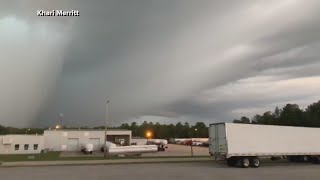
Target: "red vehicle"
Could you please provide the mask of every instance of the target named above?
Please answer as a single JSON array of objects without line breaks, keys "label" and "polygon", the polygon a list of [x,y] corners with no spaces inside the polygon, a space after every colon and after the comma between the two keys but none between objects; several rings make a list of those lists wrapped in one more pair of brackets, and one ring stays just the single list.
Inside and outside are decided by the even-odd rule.
[{"label": "red vehicle", "polygon": [[192,144],[192,140],[187,140],[186,142],[185,140],[185,145],[191,146]]}]

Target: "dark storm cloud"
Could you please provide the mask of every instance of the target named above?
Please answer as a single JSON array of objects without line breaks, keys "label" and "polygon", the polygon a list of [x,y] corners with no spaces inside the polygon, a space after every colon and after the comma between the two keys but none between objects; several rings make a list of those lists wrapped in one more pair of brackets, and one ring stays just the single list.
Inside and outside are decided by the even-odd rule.
[{"label": "dark storm cloud", "polygon": [[[37,29],[35,32],[27,31],[16,32],[0,31],[6,35],[18,35],[26,39],[36,39],[43,44],[33,48],[46,52],[51,56],[41,55],[26,48],[21,57],[10,55],[6,57],[14,60],[11,68],[21,63],[19,59],[24,56],[35,57],[28,63],[41,70],[30,73],[30,77],[43,77],[27,88],[30,93],[29,97],[19,108],[25,111],[17,118],[1,111],[1,116],[6,118],[0,122],[15,125],[20,121],[26,124],[37,117],[33,124],[44,126],[56,124],[57,113],[63,112],[65,116],[65,123],[72,126],[104,124],[105,115],[105,98],[110,97],[110,123],[115,124],[136,120],[136,116],[143,120],[160,120],[165,122],[181,120],[192,121],[226,121],[244,113],[251,114],[291,100],[301,102],[301,98],[306,97],[304,104],[317,98],[316,86],[312,85],[319,80],[319,41],[320,23],[318,15],[319,1],[313,1],[224,1],[161,1],[133,0],[123,1],[110,0],[106,1],[33,1],[27,3],[23,1],[3,2],[0,11],[0,27],[6,17],[15,17],[10,26],[14,29],[20,22],[21,27]],[[80,11],[80,17],[35,17],[36,9],[75,9]],[[10,111],[16,111],[16,99],[20,97],[13,93],[9,97]],[[275,92],[300,87],[302,83],[308,83],[298,92],[292,91],[274,96]],[[52,38],[52,43],[48,43],[42,38],[49,38],[48,34],[55,34],[58,39]],[[23,74],[16,78],[23,82]],[[22,118],[25,114],[29,114],[26,120]],[[38,64],[43,58],[45,63]],[[3,91],[2,95],[6,96],[7,91]],[[3,74],[8,77],[10,71]],[[24,41],[16,39],[16,43]],[[14,123],[13,118],[19,119]]]}]

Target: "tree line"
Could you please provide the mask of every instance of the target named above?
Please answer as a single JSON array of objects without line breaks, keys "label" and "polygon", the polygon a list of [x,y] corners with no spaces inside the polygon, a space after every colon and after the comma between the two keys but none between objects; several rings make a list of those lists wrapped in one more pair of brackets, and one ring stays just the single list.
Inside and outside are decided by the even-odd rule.
[{"label": "tree line", "polygon": [[273,112],[269,111],[266,112],[261,115],[259,114],[254,115],[251,119],[245,116],[238,119],[233,120],[234,123],[259,124],[272,125],[297,126],[308,127],[320,127],[320,101],[319,101],[310,105],[305,109],[300,108],[297,104],[288,104],[286,105],[282,108],[276,107],[274,111]]},{"label": "tree line", "polygon": [[140,125],[139,126],[136,122],[132,122],[130,125],[126,123],[121,125],[118,129],[128,129],[132,131],[132,136],[141,137],[146,137],[146,132],[151,132],[152,136],[151,138],[167,139],[172,138],[204,138],[208,137],[208,128],[203,122],[199,122],[195,123],[196,124],[192,126],[187,122],[183,123],[179,122],[176,124],[168,124],[170,125],[164,124],[160,124],[159,122],[155,123],[145,121]]},{"label": "tree line", "polygon": [[[117,127],[108,127],[108,129],[121,129],[132,130],[132,137],[146,137],[146,132],[151,132],[151,138],[167,139],[172,138],[202,138],[208,137],[208,128],[203,122],[199,122],[195,123],[192,127],[188,122],[183,123],[179,122],[176,124],[160,124],[159,122],[155,123],[145,121],[140,125],[136,122],[132,122],[131,124],[125,123]],[[21,128],[5,127],[0,125],[0,135],[11,134],[42,134],[46,128],[42,129],[43,128]],[[63,126],[63,129],[98,129],[102,130],[106,127],[102,126],[99,126],[91,128],[86,126],[82,127],[71,127]]]},{"label": "tree line", "polygon": [[15,134],[43,134],[44,130],[45,129],[39,128],[19,128],[11,127],[7,127],[0,125],[0,135]]}]

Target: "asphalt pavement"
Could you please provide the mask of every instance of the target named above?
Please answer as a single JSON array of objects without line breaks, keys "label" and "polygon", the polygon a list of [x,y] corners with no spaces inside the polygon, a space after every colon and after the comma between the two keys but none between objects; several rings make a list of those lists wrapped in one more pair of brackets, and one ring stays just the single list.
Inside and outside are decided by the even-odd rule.
[{"label": "asphalt pavement", "polygon": [[117,159],[95,160],[76,160],[54,161],[27,161],[7,162],[3,162],[1,163],[1,167],[17,167],[38,166],[52,166],[73,165],[101,165],[120,164],[133,164],[144,163],[142,164],[151,163],[169,163],[180,162],[178,163],[185,162],[196,162],[213,161],[213,158],[209,157],[173,157],[159,158],[149,157],[151,158],[123,159]]},{"label": "asphalt pavement", "polygon": [[32,167],[22,167],[0,168],[0,179],[3,180],[56,180],[115,180],[123,179],[136,180],[175,180],[179,179],[188,180],[210,180],[214,179],[221,180],[230,180],[234,179],[239,180],[292,180],[320,180],[320,165],[306,164],[280,163],[267,163],[257,169],[251,168],[246,169],[238,168],[232,168],[225,166],[227,165],[213,162],[202,162],[200,163],[194,163],[142,164],[102,165],[69,166],[54,166]]}]

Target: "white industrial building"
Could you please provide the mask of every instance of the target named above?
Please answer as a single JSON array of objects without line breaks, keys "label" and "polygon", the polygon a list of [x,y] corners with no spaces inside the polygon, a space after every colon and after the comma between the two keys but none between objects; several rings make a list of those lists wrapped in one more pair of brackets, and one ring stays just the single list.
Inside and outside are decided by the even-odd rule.
[{"label": "white industrial building", "polygon": [[[45,130],[43,135],[4,135],[0,136],[0,154],[35,154],[39,153],[43,150],[52,151],[80,151],[83,146],[89,143],[93,144],[95,150],[100,150],[100,148],[104,146],[105,140],[105,130],[79,130],[57,129],[53,130]],[[116,144],[125,143],[121,145],[131,145],[131,131],[127,130],[112,129],[107,131],[107,141],[112,142]]]},{"label": "white industrial building", "polygon": [[[54,130],[48,130],[44,131],[44,149],[51,151],[80,151],[81,147],[89,143],[93,144],[94,150],[98,150],[104,145],[105,139],[105,130],[72,130],[56,129]],[[131,131],[127,130],[120,130],[107,130],[107,140],[116,144],[120,144],[120,141],[124,141],[124,145],[131,145]]]},{"label": "white industrial building", "polygon": [[44,136],[40,135],[4,135],[0,136],[0,143],[1,141],[0,148],[0,154],[35,154],[40,153],[42,149],[43,151],[44,145]]}]

